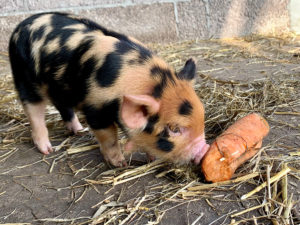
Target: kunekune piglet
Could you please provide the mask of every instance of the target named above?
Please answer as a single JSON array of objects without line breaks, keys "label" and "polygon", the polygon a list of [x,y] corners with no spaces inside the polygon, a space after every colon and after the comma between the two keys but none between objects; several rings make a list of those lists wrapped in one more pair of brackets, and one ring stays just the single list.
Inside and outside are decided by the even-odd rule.
[{"label": "kunekune piglet", "polygon": [[177,73],[161,59],[156,56],[141,43],[135,39],[107,29],[91,21],[72,14],[56,13],[42,13],[27,18],[17,26],[11,37],[9,45],[9,55],[15,86],[31,126],[33,141],[43,154],[49,154],[52,150],[44,117],[46,105],[49,99],[60,113],[68,129],[75,133],[83,129],[73,109],[81,110],[100,145],[101,152],[106,160],[114,166],[125,166],[126,162],[119,146],[117,132],[117,126],[126,133],[129,139],[124,149],[129,152],[138,149],[145,152],[152,157],[163,158],[176,163],[185,163],[193,160],[197,165],[208,148],[205,140],[204,127],[204,107],[193,89],[193,84],[196,71],[195,63],[191,58],[186,62],[182,70]]}]

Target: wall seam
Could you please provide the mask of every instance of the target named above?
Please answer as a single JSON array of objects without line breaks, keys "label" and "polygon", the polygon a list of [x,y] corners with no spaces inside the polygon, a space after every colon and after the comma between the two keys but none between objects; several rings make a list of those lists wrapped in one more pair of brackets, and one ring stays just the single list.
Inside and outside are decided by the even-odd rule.
[{"label": "wall seam", "polygon": [[203,0],[205,7],[205,12],[206,22],[206,26],[208,34],[208,38],[211,38],[211,30],[210,32],[211,24],[210,18],[209,14],[210,16],[210,11],[209,4],[208,0]]},{"label": "wall seam", "polygon": [[83,10],[87,10],[103,8],[107,8],[124,7],[142,5],[149,5],[157,3],[170,3],[187,2],[191,0],[163,0],[152,2],[134,3],[130,1],[126,1],[125,3],[113,4],[100,4],[83,6],[79,6],[61,7],[49,9],[31,10],[29,10],[28,2],[27,0],[23,0],[26,2],[26,7],[28,10],[25,10],[16,12],[0,13],[1,18],[2,17],[9,16],[14,16],[26,14],[34,14],[38,13],[47,12],[58,11],[56,12],[65,11],[74,11],[72,12]]},{"label": "wall seam", "polygon": [[175,27],[177,38],[179,38],[179,31],[178,27],[179,21],[178,15],[177,2],[173,2],[174,11],[175,21]]}]

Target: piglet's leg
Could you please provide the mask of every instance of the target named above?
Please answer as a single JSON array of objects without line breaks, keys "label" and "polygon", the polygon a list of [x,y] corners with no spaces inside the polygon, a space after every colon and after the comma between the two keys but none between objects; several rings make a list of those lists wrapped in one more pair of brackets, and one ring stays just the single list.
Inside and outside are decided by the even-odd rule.
[{"label": "piglet's leg", "polygon": [[52,147],[50,141],[49,142],[48,132],[45,121],[45,114],[46,104],[45,102],[42,102],[38,103],[34,103],[36,104],[30,103],[24,104],[24,109],[27,116],[29,120],[32,130],[32,137],[35,144],[38,148],[40,152],[44,154],[48,154],[52,152]]},{"label": "piglet's leg", "polygon": [[105,160],[109,162],[111,164],[116,167],[122,167],[127,166],[126,160],[125,159],[120,149],[119,142],[118,143],[117,129],[115,125],[112,125],[107,128],[103,129],[93,130],[95,136],[99,142],[101,147],[101,152],[103,155]]},{"label": "piglet's leg", "polygon": [[67,129],[71,131],[75,134],[79,133],[77,132],[79,131],[83,129],[83,128],[80,122],[79,121],[78,117],[77,117],[75,113],[74,116],[71,120],[71,121],[66,122],[66,125]]},{"label": "piglet's leg", "polygon": [[83,128],[72,108],[62,106],[61,104],[55,103],[54,104],[55,106],[60,113],[62,118],[64,121],[66,125],[67,129],[75,134],[79,133],[77,132],[79,131],[83,129]]}]

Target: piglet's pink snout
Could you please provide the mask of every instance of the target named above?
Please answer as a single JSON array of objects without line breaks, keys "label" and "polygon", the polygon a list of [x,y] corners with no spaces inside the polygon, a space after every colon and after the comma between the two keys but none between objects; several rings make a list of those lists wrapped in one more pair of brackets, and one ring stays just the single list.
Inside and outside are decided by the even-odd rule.
[{"label": "piglet's pink snout", "polygon": [[196,145],[193,145],[192,149],[193,157],[192,161],[197,165],[199,164],[201,160],[204,156],[208,150],[210,146],[206,143],[205,139],[201,139],[194,144]]}]

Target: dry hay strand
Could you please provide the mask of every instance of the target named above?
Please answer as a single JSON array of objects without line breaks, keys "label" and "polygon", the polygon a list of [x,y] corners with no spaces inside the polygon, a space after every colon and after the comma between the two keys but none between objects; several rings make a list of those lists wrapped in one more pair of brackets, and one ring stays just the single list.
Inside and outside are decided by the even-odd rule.
[{"label": "dry hay strand", "polygon": [[[224,199],[224,195],[214,194],[214,191],[227,192],[238,188],[244,184],[253,184],[261,189],[261,183],[268,188],[264,190],[268,197],[262,201],[262,195],[255,191],[249,199],[256,199],[259,204],[248,209],[248,211],[232,212],[232,224],[236,224],[249,221],[256,221],[263,218],[272,221],[273,224],[291,221],[291,217],[295,203],[292,196],[287,191],[289,183],[287,180],[290,175],[299,179],[299,167],[293,169],[292,165],[299,164],[299,146],[285,146],[275,142],[266,144],[256,156],[242,166],[234,176],[232,180],[213,184],[205,184],[199,175],[199,168],[186,165],[175,165],[159,160],[140,166],[132,164],[127,168],[116,169],[100,172],[101,165],[87,176],[75,182],[70,187],[58,188],[56,190],[92,187],[96,190],[96,185],[110,185],[114,186],[128,182],[134,182],[146,175],[167,178],[167,183],[154,186],[144,193],[144,196],[139,196],[130,202],[122,203],[107,199],[95,205],[98,213],[93,217],[82,217],[67,219],[46,218],[39,221],[61,223],[74,222],[78,224],[103,223],[110,224],[122,221],[129,222],[137,215],[141,217],[154,218],[149,220],[148,224],[158,224],[166,212],[182,204],[205,199],[209,206],[213,208],[215,206],[208,200],[212,199],[220,201],[241,201],[230,199]],[[300,130],[300,124],[279,120],[276,116],[296,117],[300,115],[300,73],[296,68],[288,76],[277,72],[278,76],[271,76],[248,82],[236,80],[226,80],[213,77],[212,73],[225,70],[221,66],[213,69],[198,71],[199,80],[195,87],[197,93],[204,103],[206,111],[206,135],[211,141],[238,119],[252,112],[258,112],[276,127],[282,126],[294,130]],[[233,61],[240,57],[245,58],[254,58],[258,57],[266,63],[273,62],[287,63],[295,61],[296,50],[281,51],[280,44],[287,39],[268,39],[253,37],[247,40],[228,40],[221,42],[213,40],[211,45],[206,45],[200,41],[189,41],[166,46],[157,45],[152,47],[162,53],[158,53],[177,69],[182,66],[187,57],[193,56],[196,60],[203,59],[210,61]],[[0,158],[1,162],[9,159],[17,150],[19,144],[31,141],[28,122],[14,92],[11,75],[0,77]],[[56,110],[50,107],[46,114],[47,125],[56,132],[50,133],[50,140],[59,142],[56,147],[57,151],[68,150],[55,157],[48,158],[53,160],[49,165],[49,173],[53,170],[57,162],[67,157],[75,157],[88,151],[97,148],[96,142],[86,129],[82,134],[82,137],[66,137],[65,128]],[[241,219],[240,215],[259,208],[264,208],[265,215],[255,218]],[[88,163],[80,168],[68,162],[74,176],[83,171],[87,171]],[[163,210],[159,207],[169,202],[177,202],[176,206]],[[288,167],[279,169],[274,166],[273,162],[280,164],[287,163]],[[281,175],[281,180],[273,178],[277,172],[284,171]],[[80,201],[87,191],[83,191],[81,196],[77,198],[76,202]],[[270,152],[284,152],[280,155],[268,154]],[[272,165],[273,174],[270,167],[267,171],[264,165]],[[32,166],[37,163],[33,164],[23,166]],[[14,168],[7,173],[19,168]],[[279,188],[283,190],[281,195]],[[264,53],[267,48],[268,54]]]},{"label": "dry hay strand", "polygon": [[[196,86],[196,90],[205,104],[206,114],[206,122],[205,122],[208,138],[217,136],[236,120],[252,112],[258,112],[271,121],[275,113],[289,113],[293,114],[293,108],[300,106],[300,102],[297,97],[297,88],[300,84],[300,73],[297,77],[289,77],[289,79],[277,80],[273,80],[266,78],[246,84],[247,83],[239,83],[225,84],[206,75],[204,81]],[[290,125],[295,128],[300,128],[296,125]],[[213,80],[210,83],[209,80]]]}]

